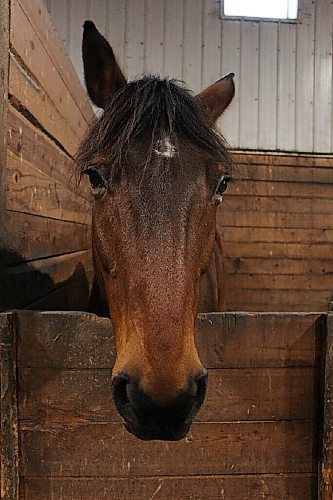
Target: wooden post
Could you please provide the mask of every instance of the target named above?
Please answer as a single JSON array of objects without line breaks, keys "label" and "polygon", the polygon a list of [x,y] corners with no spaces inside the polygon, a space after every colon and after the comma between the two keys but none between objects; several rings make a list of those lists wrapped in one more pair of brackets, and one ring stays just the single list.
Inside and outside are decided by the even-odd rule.
[{"label": "wooden post", "polygon": [[6,167],[7,163],[6,159],[7,153],[7,144],[6,140],[7,130],[7,114],[8,92],[8,79],[9,57],[9,0],[0,0],[0,248],[4,246],[5,235],[6,227],[5,223],[6,191]]},{"label": "wooden post", "polygon": [[325,374],[324,381],[325,385],[324,392],[323,432],[323,439],[321,459],[320,482],[320,496],[321,500],[332,500],[333,496],[333,314],[328,313],[327,318],[327,339],[325,363]]},{"label": "wooden post", "polygon": [[19,484],[18,457],[18,428],[17,395],[16,360],[16,339],[15,330],[13,327],[13,318],[11,313],[2,313],[0,316],[0,351],[1,395],[1,420],[0,443],[1,469],[1,500],[13,500],[18,499],[19,492],[18,488]]}]

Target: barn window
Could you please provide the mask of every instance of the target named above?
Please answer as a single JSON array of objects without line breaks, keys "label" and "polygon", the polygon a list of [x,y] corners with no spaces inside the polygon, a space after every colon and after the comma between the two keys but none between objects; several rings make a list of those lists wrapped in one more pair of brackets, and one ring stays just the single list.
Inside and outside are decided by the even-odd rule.
[{"label": "barn window", "polygon": [[298,8],[298,0],[225,0],[222,2],[223,8],[223,15],[226,17],[239,17],[258,18],[284,20],[293,20],[297,18]]}]

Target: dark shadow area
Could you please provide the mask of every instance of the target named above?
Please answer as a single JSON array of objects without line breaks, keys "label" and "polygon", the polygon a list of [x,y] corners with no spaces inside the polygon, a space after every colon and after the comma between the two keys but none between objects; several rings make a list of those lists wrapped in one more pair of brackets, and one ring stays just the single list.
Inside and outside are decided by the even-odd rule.
[{"label": "dark shadow area", "polygon": [[15,309],[52,310],[73,310],[88,311],[90,288],[89,283],[93,277],[88,276],[83,266],[80,262],[76,265],[74,272],[65,280],[56,284],[49,275],[40,271],[33,266],[33,262],[25,262],[22,256],[13,250],[1,248],[0,251],[0,312]]}]

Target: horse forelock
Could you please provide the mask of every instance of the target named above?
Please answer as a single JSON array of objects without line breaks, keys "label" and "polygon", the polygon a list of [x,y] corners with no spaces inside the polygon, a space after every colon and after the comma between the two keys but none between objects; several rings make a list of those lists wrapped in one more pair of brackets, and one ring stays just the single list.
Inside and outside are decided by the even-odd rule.
[{"label": "horse forelock", "polygon": [[127,161],[129,149],[141,141],[145,142],[144,155],[140,159],[141,164],[147,167],[157,155],[170,160],[175,156],[181,157],[184,150],[194,148],[205,153],[212,158],[215,162],[223,164],[226,169],[230,171],[232,164],[224,138],[216,129],[210,126],[192,94],[182,86],[182,82],[154,76],[145,76],[127,84],[116,93],[107,105],[102,115],[91,124],[77,151],[76,162],[79,173],[92,164],[103,163],[118,173]]}]

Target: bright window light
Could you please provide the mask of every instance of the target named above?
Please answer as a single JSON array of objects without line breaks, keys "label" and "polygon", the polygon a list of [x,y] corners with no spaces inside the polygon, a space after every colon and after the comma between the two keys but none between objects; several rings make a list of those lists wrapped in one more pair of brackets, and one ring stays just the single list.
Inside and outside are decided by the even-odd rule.
[{"label": "bright window light", "polygon": [[257,18],[282,19],[297,19],[298,4],[298,0],[224,0],[224,16],[248,17]]}]

